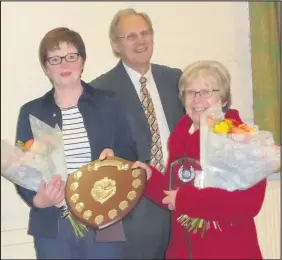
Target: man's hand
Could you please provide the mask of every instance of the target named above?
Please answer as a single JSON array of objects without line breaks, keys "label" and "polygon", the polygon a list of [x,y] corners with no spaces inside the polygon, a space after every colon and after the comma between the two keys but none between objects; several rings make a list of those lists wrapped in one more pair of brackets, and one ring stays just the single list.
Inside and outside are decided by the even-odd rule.
[{"label": "man's hand", "polygon": [[63,201],[65,197],[65,183],[61,178],[60,176],[55,176],[49,181],[48,185],[43,179],[42,181],[39,188],[37,193],[33,199],[34,205],[39,208],[45,208],[57,205]]},{"label": "man's hand", "polygon": [[113,150],[109,148],[105,148],[101,153],[99,157],[99,160],[103,160],[107,158],[108,157],[114,156],[114,152]]},{"label": "man's hand", "polygon": [[147,178],[148,181],[150,179],[152,175],[152,171],[150,167],[143,163],[139,161],[136,161],[132,166],[132,168],[141,168],[146,170]]}]

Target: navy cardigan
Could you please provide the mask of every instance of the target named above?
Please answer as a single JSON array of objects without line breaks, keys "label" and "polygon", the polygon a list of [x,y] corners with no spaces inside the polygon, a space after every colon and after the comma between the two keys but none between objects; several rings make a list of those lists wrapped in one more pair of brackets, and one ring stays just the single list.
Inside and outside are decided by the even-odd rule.
[{"label": "navy cardigan", "polygon": [[[131,161],[136,161],[138,157],[135,143],[133,140],[129,124],[127,120],[126,112],[123,108],[122,104],[118,102],[113,92],[95,89],[89,85],[82,81],[83,91],[78,101],[78,107],[83,117],[85,128],[87,132],[91,149],[92,161],[98,158],[103,149],[110,148],[114,150],[115,155]],[[29,115],[31,114],[47,124],[54,127],[57,123],[62,130],[62,117],[60,108],[55,104],[54,95],[54,88],[43,96],[27,103],[21,107],[18,121],[16,139],[25,142],[33,137],[29,121]],[[59,209],[55,207],[39,208],[35,207],[33,203],[33,199],[36,193],[16,185],[16,189],[21,197],[31,208],[29,222],[28,234],[35,236],[41,236],[49,238],[56,238],[58,231],[58,221],[60,216]]]}]

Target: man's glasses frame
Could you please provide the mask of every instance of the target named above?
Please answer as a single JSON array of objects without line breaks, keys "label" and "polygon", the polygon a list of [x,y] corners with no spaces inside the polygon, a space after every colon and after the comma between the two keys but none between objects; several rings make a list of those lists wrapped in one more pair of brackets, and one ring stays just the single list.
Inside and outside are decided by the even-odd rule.
[{"label": "man's glasses frame", "polygon": [[138,40],[139,38],[139,36],[144,39],[145,38],[147,38],[153,35],[153,31],[150,29],[145,29],[143,30],[138,33],[134,32],[130,32],[128,33],[124,36],[117,36],[117,39],[125,39],[130,42],[134,42]]}]

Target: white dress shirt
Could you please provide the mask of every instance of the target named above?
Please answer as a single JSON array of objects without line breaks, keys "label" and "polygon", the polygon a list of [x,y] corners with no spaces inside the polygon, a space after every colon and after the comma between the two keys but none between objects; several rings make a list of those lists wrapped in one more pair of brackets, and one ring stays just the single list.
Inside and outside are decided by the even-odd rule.
[{"label": "white dress shirt", "polygon": [[168,155],[167,147],[167,143],[169,135],[170,134],[169,129],[163,108],[159,94],[151,71],[151,66],[149,69],[144,75],[142,75],[138,72],[129,67],[124,63],[123,64],[132,82],[139,97],[140,99],[140,92],[141,84],[139,81],[142,76],[146,78],[147,79],[146,86],[151,96],[155,110],[156,115],[160,133],[164,163],[165,167],[167,165]]}]

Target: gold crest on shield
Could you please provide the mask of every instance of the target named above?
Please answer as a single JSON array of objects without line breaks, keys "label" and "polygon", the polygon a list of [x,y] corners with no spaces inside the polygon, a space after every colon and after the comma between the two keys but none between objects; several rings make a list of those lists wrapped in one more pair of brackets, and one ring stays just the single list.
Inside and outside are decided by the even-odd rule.
[{"label": "gold crest on shield", "polygon": [[116,191],[116,181],[112,180],[107,177],[104,178],[95,182],[92,191],[91,189],[91,194],[93,198],[93,199],[102,204],[108,200],[113,196],[115,195]]}]

